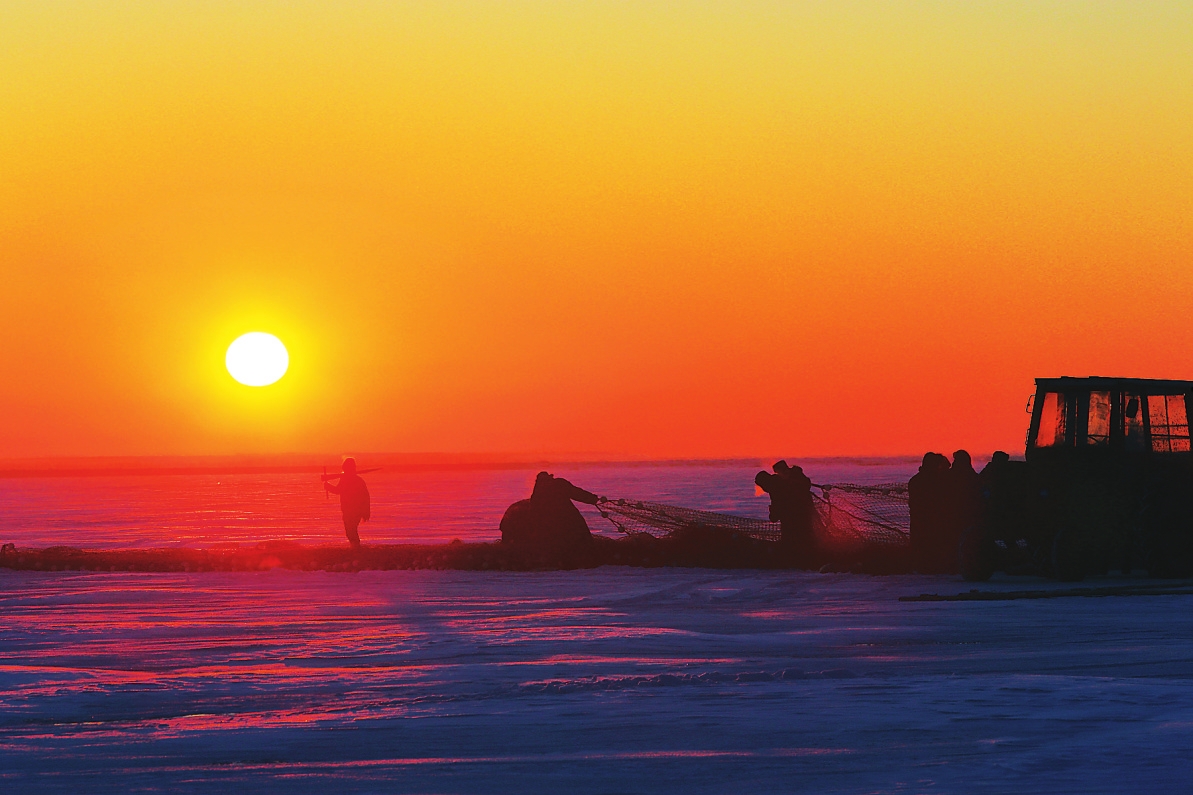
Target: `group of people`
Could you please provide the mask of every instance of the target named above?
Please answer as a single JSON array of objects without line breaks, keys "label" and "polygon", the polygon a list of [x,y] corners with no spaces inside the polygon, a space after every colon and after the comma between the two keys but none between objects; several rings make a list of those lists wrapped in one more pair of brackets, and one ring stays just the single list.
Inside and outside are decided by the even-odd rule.
[{"label": "group of people", "polygon": [[[501,542],[519,548],[555,552],[578,549],[591,540],[591,533],[575,502],[595,505],[605,499],[576,486],[567,480],[544,471],[537,474],[531,496],[511,504],[500,521]],[[799,466],[791,466],[783,459],[773,465],[773,472],[760,471],[755,478],[756,485],[771,496],[770,519],[781,524],[780,548],[795,565],[806,567],[813,565],[815,556],[814,511],[810,480]],[[345,533],[352,549],[360,548],[359,525],[371,517],[371,504],[369,492],[353,458],[345,458],[341,472],[323,477],[325,491],[339,495]]]},{"label": "group of people", "polygon": [[957,573],[959,565],[959,552],[962,536],[967,532],[981,532],[984,499],[1001,467],[1010,458],[1005,452],[997,451],[980,475],[974,468],[970,454],[964,450],[956,450],[951,463],[945,455],[932,452],[925,454],[918,472],[909,480],[910,540],[913,557],[917,570],[923,573]]},{"label": "group of people", "polygon": [[[955,573],[958,568],[958,551],[961,537],[967,530],[980,531],[983,497],[994,486],[1000,468],[1008,459],[1007,453],[997,452],[980,475],[974,470],[969,452],[957,450],[950,461],[946,456],[932,452],[926,454],[917,474],[909,480],[910,538],[915,567],[923,573]],[[531,496],[509,506],[500,523],[501,541],[515,547],[548,551],[575,549],[591,541],[590,529],[575,503],[595,505],[604,499],[546,471],[537,474]],[[754,483],[771,498],[770,520],[781,524],[780,550],[795,567],[812,568],[818,564],[812,483],[801,468],[781,460],[775,463],[772,472],[759,471]],[[340,496],[345,533],[352,548],[360,547],[358,525],[371,517],[369,492],[352,458],[346,458],[340,474],[324,476],[325,489]]]},{"label": "group of people", "polygon": [[[502,543],[528,550],[558,552],[578,549],[591,540],[591,533],[583,516],[574,503],[598,505],[604,498],[576,486],[567,480],[544,471],[537,474],[531,497],[516,502],[507,509],[500,523]],[[793,564],[806,568],[814,565],[816,545],[814,535],[814,509],[810,481],[800,468],[779,460],[773,467],[773,472],[759,472],[754,482],[771,497],[770,518],[781,526],[780,549]]]},{"label": "group of people", "polygon": [[[584,518],[573,502],[596,505],[601,498],[572,484],[564,478],[555,477],[545,471],[538,473],[531,496],[510,506],[501,520],[500,529],[504,543],[539,550],[558,551],[575,548],[591,540],[591,534]],[[353,550],[360,548],[359,525],[371,517],[371,500],[366,484],[358,472],[356,461],[352,458],[344,458],[341,473],[324,475],[323,482],[326,491],[339,496],[345,534]]]},{"label": "group of people", "polygon": [[[543,471],[537,474],[531,496],[513,503],[501,518],[500,529],[502,542],[511,546],[542,551],[564,551],[581,547],[593,538],[585,519],[574,503],[596,505],[605,499],[576,486],[567,480]],[[815,556],[814,511],[810,480],[799,466],[790,466],[784,459],[775,463],[772,472],[760,471],[755,478],[756,485],[771,496],[770,519],[781,524],[780,548],[797,565],[810,566]],[[341,473],[324,476],[324,487],[329,492],[339,495],[345,533],[352,548],[360,548],[359,525],[371,516],[370,494],[353,458],[345,458]]]}]

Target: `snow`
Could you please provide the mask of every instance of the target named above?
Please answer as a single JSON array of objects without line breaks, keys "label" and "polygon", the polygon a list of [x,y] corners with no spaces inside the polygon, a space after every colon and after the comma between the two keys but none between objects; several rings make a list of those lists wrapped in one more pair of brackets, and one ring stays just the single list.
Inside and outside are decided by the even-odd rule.
[{"label": "snow", "polygon": [[[1062,792],[1185,791],[1193,768],[1193,616],[1183,595],[972,602],[899,602],[898,596],[969,590],[951,577],[872,577],[807,573],[606,568],[588,571],[524,573],[408,571],[344,573],[71,574],[0,571],[0,788],[14,792],[686,792]],[[1057,582],[1001,577],[982,589],[1066,588]],[[1085,585],[1136,582],[1111,576]]]}]

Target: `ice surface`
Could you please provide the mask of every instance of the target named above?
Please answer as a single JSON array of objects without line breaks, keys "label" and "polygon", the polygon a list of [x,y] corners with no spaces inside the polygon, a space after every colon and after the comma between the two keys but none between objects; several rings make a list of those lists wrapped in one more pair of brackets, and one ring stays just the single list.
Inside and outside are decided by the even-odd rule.
[{"label": "ice surface", "polygon": [[[333,573],[79,574],[0,571],[0,789],[12,792],[244,791],[333,792],[1188,792],[1193,742],[1193,619],[1187,595],[979,602],[905,603],[897,596],[968,589],[950,577],[872,577],[799,573],[605,568],[560,573],[390,572]],[[1065,587],[1041,581],[1004,578],[983,587],[1002,589]]]},{"label": "ice surface", "polygon": [[[165,574],[0,572],[0,791],[23,792],[817,792],[1186,792],[1193,767],[1193,624],[1187,596],[1072,598],[1030,601],[905,603],[897,596],[964,590],[953,578],[820,575],[810,573],[608,568],[554,573],[397,571]],[[337,508],[309,477],[294,475],[0,479],[0,540],[26,546],[140,547],[201,546],[286,539],[312,544],[342,540]],[[471,472],[381,472],[368,476],[376,516],[361,533],[372,543],[493,540],[503,508],[528,494],[534,471],[495,470]],[[754,465],[738,464],[556,467],[555,472],[600,493],[763,517],[767,499],[753,496]],[[804,461],[816,482],[907,480],[916,464],[898,461]],[[1058,584],[1003,578],[992,589],[1057,588]]]}]

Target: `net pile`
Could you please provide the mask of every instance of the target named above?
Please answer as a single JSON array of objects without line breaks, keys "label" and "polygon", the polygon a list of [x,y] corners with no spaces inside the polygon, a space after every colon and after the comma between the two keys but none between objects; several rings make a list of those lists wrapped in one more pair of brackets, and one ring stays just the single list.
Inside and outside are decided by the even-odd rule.
[{"label": "net pile", "polygon": [[[907,486],[903,484],[885,484],[870,486],[852,484],[816,485],[821,494],[813,494],[818,534],[831,544],[901,546],[909,543],[909,515]],[[758,519],[650,502],[620,499],[603,502],[597,506],[601,516],[611,521],[619,531],[630,535],[641,534],[664,537],[680,530],[693,529],[709,529],[733,532],[766,541],[778,541],[781,535],[779,523]]]},{"label": "net pile", "polygon": [[814,496],[820,527],[825,535],[834,540],[868,545],[901,546],[909,544],[910,515],[907,484],[892,483],[875,485],[839,484],[816,486],[822,493]]},{"label": "net pile", "polygon": [[649,502],[620,499],[602,502],[597,507],[602,517],[609,519],[622,532],[630,535],[647,534],[657,537],[667,536],[679,530],[692,529],[710,529],[736,532],[765,541],[778,541],[780,537],[780,527],[778,523],[764,520]]}]

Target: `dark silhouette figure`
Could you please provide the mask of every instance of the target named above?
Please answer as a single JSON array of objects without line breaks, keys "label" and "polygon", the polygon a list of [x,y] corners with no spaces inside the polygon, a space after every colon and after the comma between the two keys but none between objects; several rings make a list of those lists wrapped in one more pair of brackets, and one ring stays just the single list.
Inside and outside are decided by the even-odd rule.
[{"label": "dark silhouette figure", "polygon": [[564,478],[555,477],[544,471],[537,474],[531,497],[514,503],[506,511],[500,524],[502,542],[513,546],[550,551],[558,551],[577,547],[591,541],[591,533],[583,516],[572,501],[595,505],[601,497],[575,486]]},{"label": "dark silhouette figure", "polygon": [[[1006,527],[1009,523],[1008,505],[1020,504],[1020,495],[1010,471],[1010,457],[1005,451],[995,451],[990,461],[983,469],[979,475],[981,498],[981,513],[992,527]],[[1015,495],[1015,499],[1007,499],[1011,495]]]},{"label": "dark silhouette figure", "polygon": [[755,484],[771,497],[769,514],[771,521],[779,521],[781,530],[781,544],[785,551],[793,557],[797,565],[808,567],[813,565],[815,555],[814,508],[810,480],[799,466],[790,467],[784,459],[774,463],[773,474],[762,470],[755,477]]},{"label": "dark silhouette figure", "polygon": [[1005,465],[1010,459],[1009,454],[1003,451],[995,451],[992,455],[991,459],[980,474],[985,477],[988,471],[995,473]]},{"label": "dark silhouette figure", "polygon": [[[342,465],[342,474],[338,476],[339,484],[334,485],[324,480],[325,490],[339,495],[345,531],[352,549],[360,548],[358,527],[361,521],[367,521],[371,516],[370,496],[364,480],[357,474],[356,461],[352,458],[346,458]],[[333,475],[331,479],[337,479]]]},{"label": "dark silhouette figure", "polygon": [[963,449],[954,452],[952,465],[948,471],[945,533],[941,539],[940,558],[940,572],[949,573],[958,573],[958,553],[961,536],[967,529],[977,526],[981,514],[982,486],[980,477],[973,467],[969,453]]},{"label": "dark silhouette figure", "polygon": [[918,473],[909,480],[910,541],[914,564],[918,570],[924,573],[936,572],[941,569],[943,556],[941,549],[948,525],[949,459],[940,453],[930,452],[924,456]]}]

